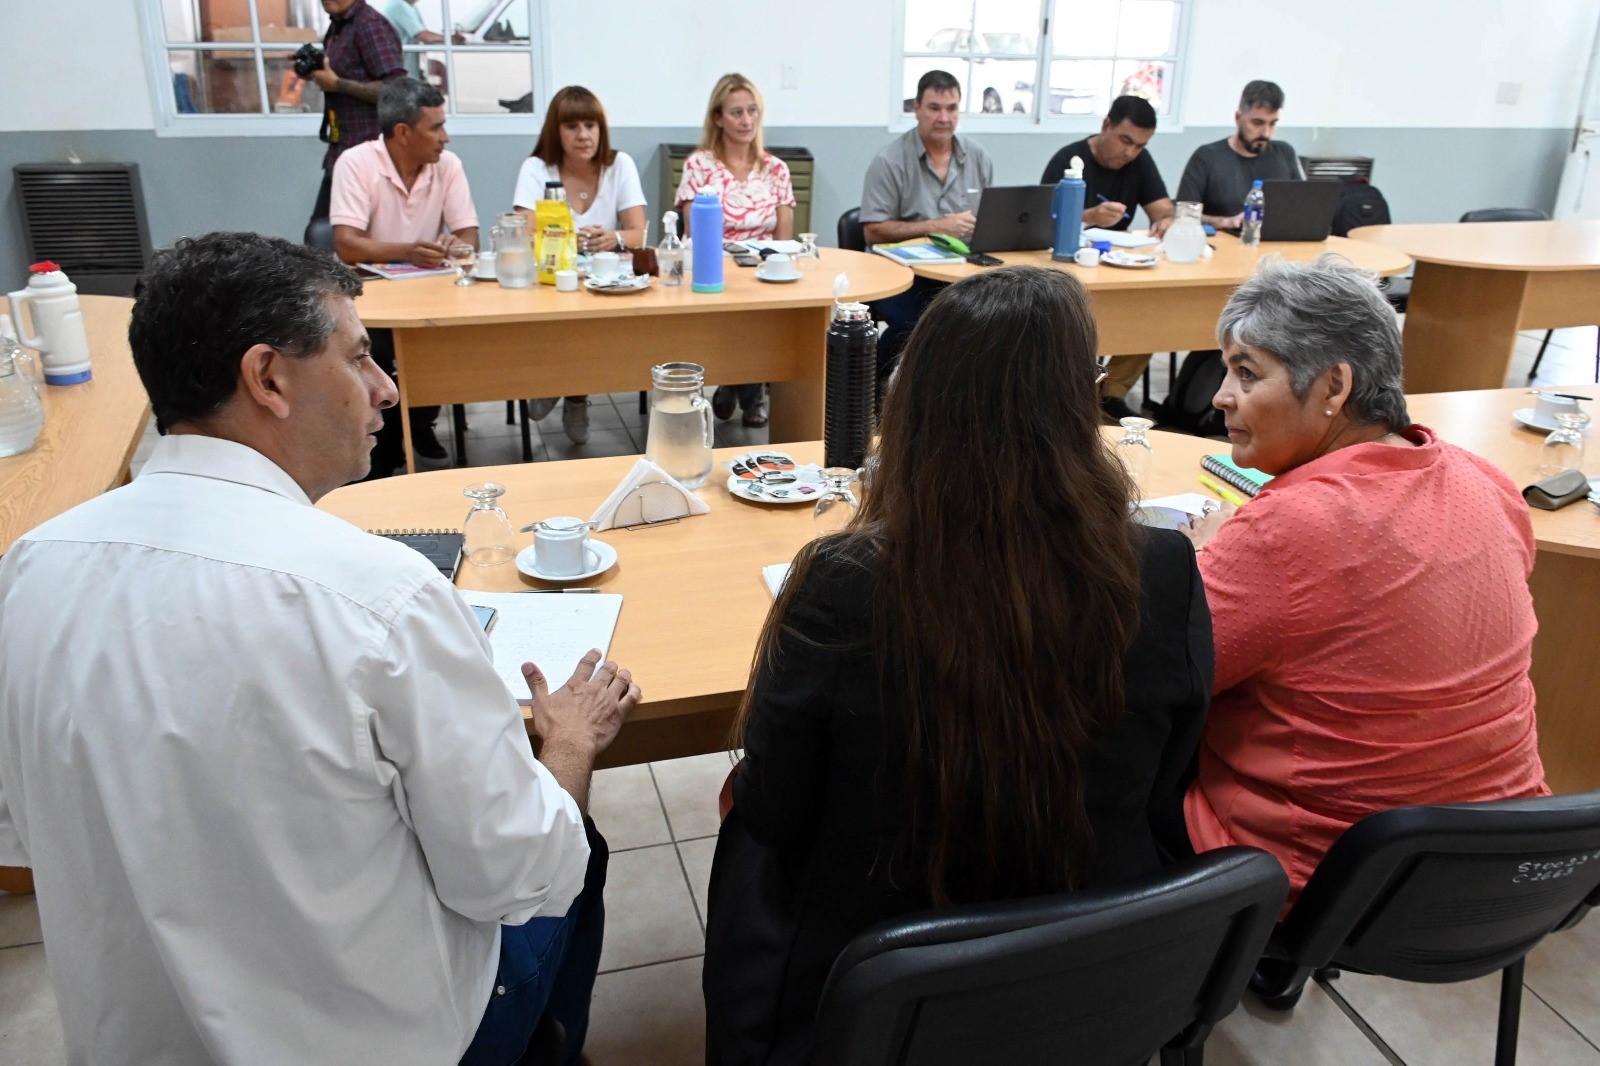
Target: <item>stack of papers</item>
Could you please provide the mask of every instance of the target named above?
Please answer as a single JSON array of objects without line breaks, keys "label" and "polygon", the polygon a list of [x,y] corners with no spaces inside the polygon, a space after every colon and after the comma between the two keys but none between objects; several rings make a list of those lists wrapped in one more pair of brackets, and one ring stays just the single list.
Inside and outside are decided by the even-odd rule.
[{"label": "stack of papers", "polygon": [[803,250],[804,246],[801,242],[794,240],[749,240],[740,242],[754,254],[759,254],[763,251],[793,255],[797,254]]},{"label": "stack of papers", "polygon": [[657,523],[710,512],[709,505],[686,489],[652,461],[641,458],[591,517],[596,530],[601,530]]},{"label": "stack of papers", "polygon": [[495,668],[513,698],[526,705],[532,699],[520,665],[527,660],[535,663],[546,677],[551,690],[567,683],[585,653],[597,647],[606,658],[624,598],[618,594],[497,593],[465,590],[461,595],[470,606],[493,608],[497,613],[488,634]]},{"label": "stack of papers", "polygon": [[1143,233],[1109,230],[1095,227],[1082,230],[1083,241],[1087,246],[1102,241],[1110,243],[1114,248],[1136,248],[1152,246],[1160,243],[1158,238]]}]

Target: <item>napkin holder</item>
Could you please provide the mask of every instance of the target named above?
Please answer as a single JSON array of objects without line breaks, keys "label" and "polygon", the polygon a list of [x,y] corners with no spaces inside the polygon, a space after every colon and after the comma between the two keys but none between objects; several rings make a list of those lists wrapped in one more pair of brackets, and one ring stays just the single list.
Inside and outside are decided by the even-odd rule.
[{"label": "napkin holder", "polygon": [[686,517],[709,512],[709,506],[648,459],[640,459],[592,517],[596,529],[635,528],[675,523]]}]

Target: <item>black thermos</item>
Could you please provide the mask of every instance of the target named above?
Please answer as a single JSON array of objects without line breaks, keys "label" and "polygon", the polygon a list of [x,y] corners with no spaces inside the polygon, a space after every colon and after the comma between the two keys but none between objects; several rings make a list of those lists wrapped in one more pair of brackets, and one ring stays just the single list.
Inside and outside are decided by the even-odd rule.
[{"label": "black thermos", "polygon": [[865,461],[871,437],[876,400],[877,379],[876,356],[877,330],[866,304],[859,303],[837,303],[827,333],[825,391],[825,466],[859,469]]}]

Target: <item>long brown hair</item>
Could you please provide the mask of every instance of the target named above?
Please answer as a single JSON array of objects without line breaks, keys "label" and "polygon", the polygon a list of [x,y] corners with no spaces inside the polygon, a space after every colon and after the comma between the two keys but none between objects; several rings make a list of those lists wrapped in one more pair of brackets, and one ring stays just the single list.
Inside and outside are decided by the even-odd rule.
[{"label": "long brown hair", "polygon": [[597,96],[583,86],[568,86],[559,90],[551,99],[538,140],[531,154],[553,168],[559,168],[564,161],[564,151],[560,134],[562,124],[570,122],[595,121],[598,128],[598,134],[595,161],[603,168],[614,164],[616,152],[610,145],[608,124],[604,110]]},{"label": "long brown hair", "polygon": [[749,79],[738,73],[728,73],[719,78],[712,91],[704,120],[702,135],[698,148],[710,151],[720,160],[727,163],[722,131],[718,123],[729,96],[734,92],[742,90],[750,93],[758,110],[758,119],[755,136],[752,146],[754,163],[759,166],[764,156],[764,130],[765,110],[764,99],[761,93]]},{"label": "long brown hair", "polygon": [[[906,828],[895,853],[937,904],[1057,891],[1075,887],[1094,846],[1083,795],[1087,750],[1123,710],[1123,660],[1138,625],[1139,585],[1137,553],[1128,508],[1134,486],[1101,440],[1095,377],[1096,330],[1085,289],[1064,271],[1012,266],[973,276],[951,286],[930,304],[910,338],[883,410],[878,462],[860,510],[844,534],[815,541],[801,553],[758,643],[757,663],[774,651],[786,614],[815,557],[827,551],[867,559],[874,587],[873,646],[884,707],[900,709],[907,726]],[[752,706],[747,692],[734,727],[740,738]]]}]

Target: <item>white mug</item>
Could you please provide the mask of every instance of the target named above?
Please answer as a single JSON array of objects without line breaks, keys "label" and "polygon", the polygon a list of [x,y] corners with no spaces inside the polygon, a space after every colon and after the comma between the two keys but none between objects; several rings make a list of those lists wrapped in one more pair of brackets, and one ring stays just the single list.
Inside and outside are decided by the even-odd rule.
[{"label": "white mug", "polygon": [[573,270],[558,270],[555,275],[555,288],[561,292],[574,292],[578,290],[579,285],[577,272]]},{"label": "white mug", "polygon": [[1099,251],[1091,247],[1085,247],[1078,250],[1074,256],[1075,262],[1081,266],[1092,267],[1098,266],[1101,256]]},{"label": "white mug", "polygon": [[1554,424],[1558,414],[1575,414],[1580,412],[1581,408],[1576,400],[1549,393],[1540,393],[1536,398],[1534,413],[1535,418]]},{"label": "white mug", "polygon": [[760,272],[775,277],[786,277],[792,275],[795,270],[791,257],[787,254],[781,253],[776,253],[767,257],[760,268]]},{"label": "white mug", "polygon": [[492,280],[497,278],[495,267],[496,253],[492,251],[479,251],[476,268],[476,277],[487,280]]},{"label": "white mug", "polygon": [[589,523],[574,517],[555,517],[536,524],[534,535],[534,561],[537,571],[552,577],[574,577],[598,566],[598,554],[589,543]]},{"label": "white mug", "polygon": [[621,267],[620,258],[616,252],[601,252],[591,256],[590,271],[592,276],[598,279],[606,279],[621,275]]}]

